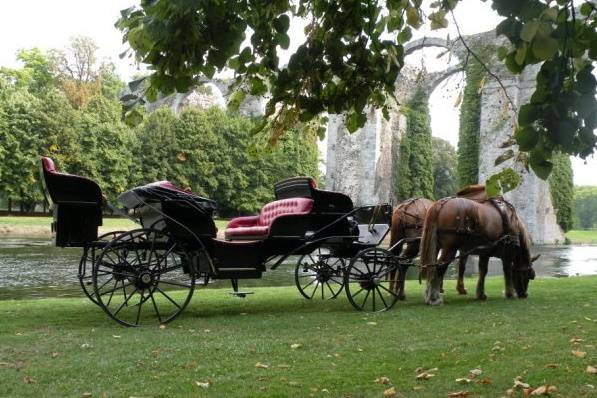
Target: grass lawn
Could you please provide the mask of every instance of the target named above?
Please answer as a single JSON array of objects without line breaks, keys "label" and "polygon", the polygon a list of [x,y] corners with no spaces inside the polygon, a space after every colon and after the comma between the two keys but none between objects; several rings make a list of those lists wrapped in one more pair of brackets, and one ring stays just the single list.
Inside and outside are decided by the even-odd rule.
[{"label": "grass lawn", "polygon": [[571,230],[566,233],[566,237],[574,244],[597,244],[597,230]]},{"label": "grass lawn", "polygon": [[[246,299],[232,298],[225,289],[199,290],[184,313],[165,328],[150,326],[135,329],[120,327],[85,299],[51,299],[24,301],[0,301],[0,396],[79,397],[88,392],[94,397],[171,397],[176,396],[195,397],[382,397],[383,391],[394,386],[398,397],[447,397],[449,392],[470,391],[473,397],[501,397],[512,386],[515,376],[532,386],[555,385],[558,390],[552,397],[597,397],[597,375],[586,372],[589,365],[597,366],[597,277],[577,277],[565,279],[542,279],[531,282],[528,300],[507,300],[501,297],[504,282],[499,278],[489,278],[487,284],[488,300],[480,303],[469,296],[456,296],[453,281],[446,282],[446,304],[435,309],[422,304],[422,287],[412,280],[407,286],[408,300],[386,313],[371,315],[354,311],[344,296],[332,301],[307,301],[293,287],[259,288]],[[467,384],[458,384],[455,379],[469,377],[469,371],[478,368],[483,372]],[[416,368],[424,368],[434,377],[416,380]],[[383,385],[373,381],[386,376],[393,384]],[[524,392],[519,389],[513,396],[522,397]],[[210,382],[214,384],[207,388],[197,385]],[[472,292],[474,280],[467,281]]]},{"label": "grass lawn", "polygon": [[[9,216],[0,217],[0,226],[33,227],[48,227],[52,221],[52,217],[31,217]],[[136,224],[130,220],[125,218],[103,218],[103,228],[111,230],[118,229],[122,229],[126,230],[138,228],[138,224]],[[219,229],[224,229],[229,220],[221,220],[219,219],[214,221]]]}]

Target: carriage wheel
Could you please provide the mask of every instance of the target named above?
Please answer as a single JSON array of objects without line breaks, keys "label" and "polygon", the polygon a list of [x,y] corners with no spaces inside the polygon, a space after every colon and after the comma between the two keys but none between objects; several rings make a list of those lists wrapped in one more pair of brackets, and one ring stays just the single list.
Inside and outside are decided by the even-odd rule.
[{"label": "carriage wheel", "polygon": [[[99,305],[94,293],[92,269],[96,257],[95,253],[96,247],[85,247],[79,264],[78,277],[80,285],[85,295],[95,304]],[[109,232],[98,237],[97,241],[104,242],[109,242],[119,235],[125,232],[123,231],[112,231],[114,232]]]},{"label": "carriage wheel", "polygon": [[398,295],[390,289],[390,284],[397,281],[390,281],[390,275],[397,269],[395,278],[398,278],[398,274],[400,270],[399,263],[389,251],[378,248],[371,248],[359,252],[351,261],[344,275],[344,283],[347,295],[350,302],[356,309],[371,312],[378,312],[387,310],[393,307],[398,299]]},{"label": "carriage wheel", "polygon": [[188,261],[189,257],[186,251],[165,232],[151,229],[138,229],[124,233],[116,238],[102,250],[93,267],[93,280],[96,297],[100,305],[111,318],[126,326],[138,326],[143,323],[153,322],[166,323],[172,320],[182,312],[192,297],[195,285],[196,274],[192,266]]},{"label": "carriage wheel", "polygon": [[318,249],[312,253],[301,256],[295,268],[295,283],[302,296],[308,299],[316,298],[327,299],[334,299],[340,294],[343,288],[343,274],[345,266],[344,259],[330,256],[329,254],[323,253],[321,248]]}]

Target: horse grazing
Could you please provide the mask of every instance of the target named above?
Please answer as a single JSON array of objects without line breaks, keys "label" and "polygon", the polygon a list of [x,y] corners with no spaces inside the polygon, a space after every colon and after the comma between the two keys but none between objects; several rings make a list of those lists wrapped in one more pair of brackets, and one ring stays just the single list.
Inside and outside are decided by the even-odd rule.
[{"label": "horse grazing", "polygon": [[[483,185],[468,186],[459,192],[457,197],[445,198],[434,203],[428,211],[424,224],[421,248],[421,265],[426,268],[427,277],[426,302],[433,305],[442,303],[440,291],[444,275],[448,266],[455,258],[458,251],[463,257],[473,254],[479,256],[479,279],[477,284],[476,295],[478,299],[486,299],[484,283],[490,257],[500,258],[503,265],[506,297],[514,297],[514,289],[519,298],[526,298],[529,280],[534,279],[535,273],[531,264],[537,257],[531,259],[530,248],[531,241],[526,227],[512,206],[502,198],[488,198]],[[462,273],[467,259],[461,257]]]},{"label": "horse grazing", "polygon": [[[433,203],[432,201],[425,198],[413,198],[402,202],[394,209],[391,222],[390,243],[390,247],[399,241],[404,238],[420,238],[426,213]],[[405,299],[405,289],[404,291],[406,269],[390,273],[390,290],[396,293],[401,300]],[[401,253],[394,253],[409,258],[418,256],[420,243],[417,239],[417,241],[407,243]],[[396,280],[396,274],[398,274],[398,280]]]}]

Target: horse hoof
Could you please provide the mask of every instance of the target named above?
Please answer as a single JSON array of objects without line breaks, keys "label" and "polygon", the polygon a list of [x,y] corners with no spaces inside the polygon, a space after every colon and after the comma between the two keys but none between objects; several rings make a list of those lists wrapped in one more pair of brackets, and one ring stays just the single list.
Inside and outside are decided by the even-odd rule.
[{"label": "horse hoof", "polygon": [[526,293],[518,295],[518,298],[521,299],[525,299],[529,296],[527,295],[529,294]]},{"label": "horse hoof", "polygon": [[428,304],[432,306],[438,306],[443,304],[443,300],[440,298],[441,299],[430,300]]},{"label": "horse hoof", "polygon": [[405,295],[398,295],[398,300],[403,301],[407,298],[406,297]]},{"label": "horse hoof", "polygon": [[468,293],[468,291],[464,288],[460,288],[458,289],[457,290],[459,295],[467,295]]},{"label": "horse hoof", "polygon": [[512,299],[514,298],[514,294],[512,293],[505,293],[505,298],[508,299]]},{"label": "horse hoof", "polygon": [[444,289],[442,288],[440,289],[440,293],[444,294],[442,293],[444,293]]},{"label": "horse hoof", "polygon": [[477,295],[477,299],[483,301],[485,301],[487,298],[488,297],[484,294],[480,295]]}]

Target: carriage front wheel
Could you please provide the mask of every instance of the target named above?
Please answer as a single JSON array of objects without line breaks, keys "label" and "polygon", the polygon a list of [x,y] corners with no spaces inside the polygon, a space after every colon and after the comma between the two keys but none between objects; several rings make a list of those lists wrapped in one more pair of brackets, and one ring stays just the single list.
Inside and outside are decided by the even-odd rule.
[{"label": "carriage front wheel", "polygon": [[345,266],[344,259],[332,256],[326,249],[318,248],[314,252],[301,256],[298,261],[295,268],[295,284],[302,296],[308,299],[318,298],[325,299],[334,299],[340,294],[343,288],[343,274]]},{"label": "carriage front wheel", "polygon": [[398,295],[389,288],[397,282],[389,279],[392,277],[397,278],[399,273],[399,264],[391,252],[377,247],[363,250],[353,257],[344,274],[344,284],[347,296],[350,302],[356,309],[369,312],[378,312],[387,310],[393,307],[398,299]]},{"label": "carriage front wheel", "polygon": [[93,279],[95,296],[99,304],[110,317],[126,326],[138,326],[144,323],[167,323],[179,315],[189,303],[194,290],[196,274],[187,251],[166,232],[152,229],[137,229],[122,234],[114,239],[102,250],[93,267]]}]

